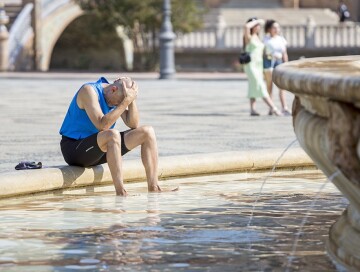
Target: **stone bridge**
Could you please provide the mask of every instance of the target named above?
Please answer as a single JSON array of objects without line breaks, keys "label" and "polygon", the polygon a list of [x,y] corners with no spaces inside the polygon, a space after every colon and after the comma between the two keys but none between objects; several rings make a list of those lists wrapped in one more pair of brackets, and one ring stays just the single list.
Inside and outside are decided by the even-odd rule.
[{"label": "stone bridge", "polygon": [[71,0],[5,0],[0,7],[0,51],[1,55],[0,70],[25,70],[34,69],[40,71],[47,71],[49,68],[52,52],[57,41],[64,30],[70,23],[83,14],[81,8]]}]

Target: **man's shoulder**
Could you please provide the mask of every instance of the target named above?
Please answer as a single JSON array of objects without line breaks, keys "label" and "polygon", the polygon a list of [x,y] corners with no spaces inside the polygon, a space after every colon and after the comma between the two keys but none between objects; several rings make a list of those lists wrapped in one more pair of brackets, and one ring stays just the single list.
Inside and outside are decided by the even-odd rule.
[{"label": "man's shoulder", "polygon": [[83,85],[82,85],[78,91],[78,96],[91,95],[95,93],[91,85],[87,83]]},{"label": "man's shoulder", "polygon": [[80,89],[80,91],[84,91],[89,92],[94,90],[93,84],[91,83],[86,83],[82,85]]},{"label": "man's shoulder", "polygon": [[99,95],[94,87],[91,83],[86,83],[79,89],[78,93],[78,97],[80,100],[85,102],[99,100]]}]

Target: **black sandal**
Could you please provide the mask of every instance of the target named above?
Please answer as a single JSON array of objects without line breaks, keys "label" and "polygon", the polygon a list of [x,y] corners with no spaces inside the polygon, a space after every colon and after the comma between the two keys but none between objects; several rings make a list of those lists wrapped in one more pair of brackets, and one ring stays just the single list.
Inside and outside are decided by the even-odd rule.
[{"label": "black sandal", "polygon": [[40,169],[42,168],[42,164],[41,162],[35,163],[37,162],[23,161],[21,162],[17,165],[15,167],[16,170],[21,170],[36,169]]}]

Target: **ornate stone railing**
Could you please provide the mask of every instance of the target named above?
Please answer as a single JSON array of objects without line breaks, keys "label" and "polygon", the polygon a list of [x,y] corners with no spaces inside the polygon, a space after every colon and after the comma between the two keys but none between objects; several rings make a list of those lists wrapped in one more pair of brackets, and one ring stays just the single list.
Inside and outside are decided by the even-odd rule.
[{"label": "ornate stone railing", "polygon": [[205,29],[187,34],[182,35],[182,34],[178,35],[175,41],[175,47],[178,48],[186,49],[193,48],[215,48],[216,46],[216,29],[214,28],[205,28]]},{"label": "ornate stone railing", "polygon": [[351,23],[349,24],[340,25],[332,26],[317,26],[316,28],[315,35],[314,40],[315,38],[315,46],[320,48],[329,47],[333,48],[340,47],[356,47],[360,46],[360,24],[356,23]]},{"label": "ornate stone railing", "polygon": [[275,83],[279,88],[288,90],[296,95],[293,106],[293,121],[295,132],[300,144],[321,170],[329,177],[333,177],[332,181],[349,201],[349,205],[339,219],[330,229],[327,247],[331,256],[350,271],[360,271],[360,142],[360,79],[359,75],[360,63],[360,56],[349,56],[345,57],[320,58],[301,60],[287,63],[279,66],[275,69],[273,78]]},{"label": "ornate stone railing", "polygon": [[24,45],[28,41],[30,37],[33,33],[33,30],[31,24],[33,6],[32,2],[25,5],[25,6],[17,17],[9,32],[9,68],[11,71],[14,67],[16,60]]},{"label": "ornate stone railing", "polygon": [[306,25],[285,25],[281,27],[283,36],[285,37],[288,43],[288,47],[291,48],[302,48],[307,46],[310,44],[309,41],[310,37],[307,35],[309,31]]},{"label": "ornate stone railing", "polygon": [[[339,47],[346,48],[355,48],[360,46],[360,24],[356,23],[352,23],[341,25],[316,25],[313,21],[309,21],[308,24],[300,25],[282,25],[282,35],[286,38],[289,48],[320,49],[325,48],[335,48]],[[243,45],[243,26],[226,26],[222,28],[210,27],[191,33],[178,36],[175,42],[176,48],[180,50],[183,49],[240,49]]]}]

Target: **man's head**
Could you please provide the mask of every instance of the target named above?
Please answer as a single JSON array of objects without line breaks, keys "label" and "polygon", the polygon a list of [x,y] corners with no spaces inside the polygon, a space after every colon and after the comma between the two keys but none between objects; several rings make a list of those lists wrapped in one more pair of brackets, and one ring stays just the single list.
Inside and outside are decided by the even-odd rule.
[{"label": "man's head", "polygon": [[133,84],[133,81],[128,77],[121,77],[117,79],[114,82],[108,86],[107,87],[105,93],[106,100],[109,106],[118,106],[123,100],[125,96],[124,91],[125,93],[124,84],[126,88],[131,88]]}]

